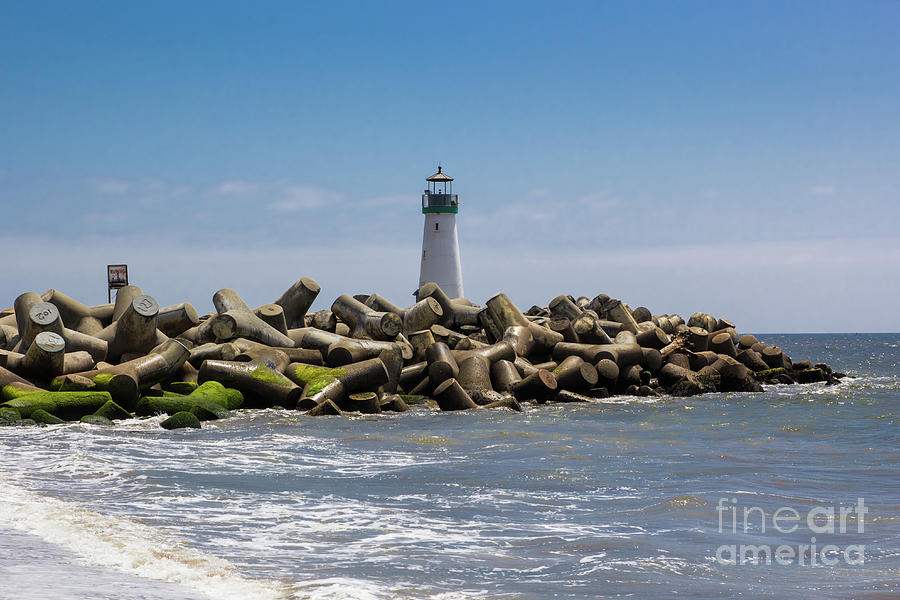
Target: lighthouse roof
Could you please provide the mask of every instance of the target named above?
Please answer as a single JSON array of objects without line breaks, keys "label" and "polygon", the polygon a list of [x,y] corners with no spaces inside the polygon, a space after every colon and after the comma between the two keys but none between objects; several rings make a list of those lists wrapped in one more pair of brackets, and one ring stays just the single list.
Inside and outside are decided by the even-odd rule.
[{"label": "lighthouse roof", "polygon": [[453,178],[443,173],[442,172],[442,168],[440,165],[438,168],[438,172],[425,180],[431,182],[442,182],[453,181]]}]

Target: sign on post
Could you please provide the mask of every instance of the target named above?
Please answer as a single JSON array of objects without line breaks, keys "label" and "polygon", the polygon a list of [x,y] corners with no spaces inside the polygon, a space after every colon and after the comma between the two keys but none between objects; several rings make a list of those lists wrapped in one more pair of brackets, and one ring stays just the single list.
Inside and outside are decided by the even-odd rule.
[{"label": "sign on post", "polygon": [[123,264],[117,265],[107,265],[108,277],[108,302],[111,302],[111,291],[114,289],[118,289],[128,285],[128,274],[127,265]]}]

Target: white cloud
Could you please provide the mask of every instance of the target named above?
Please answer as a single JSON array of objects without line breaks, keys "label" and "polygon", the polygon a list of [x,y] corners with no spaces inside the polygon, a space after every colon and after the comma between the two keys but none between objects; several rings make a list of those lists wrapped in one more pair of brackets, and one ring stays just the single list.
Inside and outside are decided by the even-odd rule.
[{"label": "white cloud", "polygon": [[832,195],[832,194],[836,193],[837,189],[835,185],[814,185],[809,189],[809,193],[816,196]]},{"label": "white cloud", "polygon": [[290,185],[274,191],[276,197],[281,195],[281,198],[268,204],[268,207],[280,212],[296,212],[344,202],[343,194],[315,186],[305,185]]},{"label": "white cloud", "polygon": [[254,193],[259,190],[261,184],[240,180],[224,181],[210,192],[215,195],[245,195]]},{"label": "white cloud", "polygon": [[121,194],[127,192],[131,186],[127,181],[111,178],[93,178],[88,180],[88,184],[96,191],[106,194]]}]

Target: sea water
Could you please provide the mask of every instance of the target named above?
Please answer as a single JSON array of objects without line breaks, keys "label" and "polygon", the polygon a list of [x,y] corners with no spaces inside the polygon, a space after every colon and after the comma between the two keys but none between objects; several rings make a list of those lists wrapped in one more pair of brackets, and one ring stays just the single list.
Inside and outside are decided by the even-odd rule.
[{"label": "sea water", "polygon": [[[417,407],[403,414],[311,418],[288,410],[237,411],[232,419],[205,423],[202,430],[163,431],[157,418],[131,420],[104,427],[73,423],[51,427],[0,427],[0,597],[20,599],[346,598],[521,599],[631,597],[731,598],[735,597],[884,598],[900,592],[900,335],[760,335],[798,359],[821,360],[850,375],[842,385],[770,386],[762,393],[713,394],[688,398],[611,398],[597,403],[526,406],[524,414],[502,410],[443,413]],[[780,563],[767,553],[740,555],[741,546],[784,548]]]}]

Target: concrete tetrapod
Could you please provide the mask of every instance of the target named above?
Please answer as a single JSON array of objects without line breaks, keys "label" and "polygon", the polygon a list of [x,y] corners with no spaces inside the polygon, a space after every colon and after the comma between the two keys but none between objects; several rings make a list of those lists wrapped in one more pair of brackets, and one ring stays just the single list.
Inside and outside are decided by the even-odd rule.
[{"label": "concrete tetrapod", "polygon": [[558,368],[553,373],[556,378],[558,389],[574,391],[580,391],[587,390],[595,386],[598,382],[598,374],[596,368],[592,365],[582,361],[580,365],[568,365],[562,368]]},{"label": "concrete tetrapod", "polygon": [[[215,338],[221,340],[228,340],[239,337],[247,338],[273,346],[279,346],[290,347],[296,345],[289,337],[256,315],[236,292],[228,287],[216,292],[213,296],[213,302],[218,314],[209,320],[209,329]],[[208,341],[202,338],[198,333],[198,341]]]},{"label": "concrete tetrapod", "polygon": [[481,355],[473,355],[466,358],[460,363],[459,372],[456,380],[477,405],[485,405],[502,400],[506,395],[494,391],[490,375],[491,363],[487,358]]},{"label": "concrete tetrapod", "polygon": [[426,349],[436,341],[432,332],[429,328],[421,331],[412,332],[408,334],[408,338],[413,351],[410,360],[414,363],[426,360]]},{"label": "concrete tetrapod", "polygon": [[555,345],[563,340],[563,335],[544,327],[531,323],[512,301],[505,294],[501,293],[494,296],[486,302],[485,308],[479,312],[479,321],[484,329],[489,341],[494,342],[502,339],[508,327],[521,326],[529,328],[535,341],[531,351],[549,352]]},{"label": "concrete tetrapod", "polygon": [[459,373],[459,367],[449,347],[444,342],[435,342],[426,349],[427,374],[432,386],[435,386],[448,379],[455,378]]},{"label": "concrete tetrapod", "polygon": [[34,410],[41,409],[61,419],[69,421],[77,421],[83,416],[93,413],[113,398],[108,393],[100,391],[80,392],[57,392],[41,390],[26,394],[3,403],[0,407],[8,407],[17,409],[23,418],[28,418]]},{"label": "concrete tetrapod", "polygon": [[285,321],[288,328],[304,327],[306,313],[313,304],[321,289],[318,283],[307,277],[302,277],[283,293],[274,303],[282,307]]},{"label": "concrete tetrapod", "polygon": [[170,338],[157,329],[159,307],[155,299],[150,296],[143,294],[136,295],[119,313],[119,306],[118,301],[121,297],[122,291],[117,296],[117,308],[118,318],[109,326],[105,328],[97,334],[98,338],[108,343],[107,360],[116,363],[125,353],[137,353],[144,354]]},{"label": "concrete tetrapod", "polygon": [[477,407],[476,404],[455,379],[451,378],[443,382],[435,388],[433,395],[439,406],[442,411],[449,411],[466,410]]},{"label": "concrete tetrapod", "polygon": [[174,394],[165,394],[161,396],[146,396],[139,401],[135,409],[135,413],[142,416],[147,416],[157,414],[172,414],[182,411],[192,412],[201,420],[212,420],[231,416],[229,411],[241,407],[243,403],[243,396],[238,390],[227,388],[215,381],[207,381],[186,395]]},{"label": "concrete tetrapod", "polygon": [[402,331],[407,334],[416,331],[420,331],[429,327],[443,322],[444,310],[437,299],[430,297],[424,298],[408,308],[400,308],[396,306],[377,294],[370,294],[364,304],[375,311],[395,313],[402,319],[403,324]]},{"label": "concrete tetrapod", "polygon": [[51,303],[56,306],[63,321],[72,329],[88,335],[95,335],[105,327],[102,321],[94,315],[89,307],[54,289],[50,289],[41,296],[42,301]]},{"label": "concrete tetrapod", "polygon": [[521,377],[513,362],[501,359],[494,362],[491,366],[491,380],[494,389],[505,392],[510,390],[516,384],[521,381]]},{"label": "concrete tetrapod", "polygon": [[264,305],[257,308],[254,312],[255,315],[281,333],[287,336],[287,325],[282,306],[273,303]]},{"label": "concrete tetrapod", "polygon": [[57,377],[52,383],[53,387],[60,390],[99,390],[109,392],[117,403],[129,410],[133,410],[138,398],[138,391],[154,385],[172,376],[188,360],[189,352],[185,346],[177,340],[168,340],[146,355],[123,363],[102,369],[78,373],[74,376]]},{"label": "concrete tetrapod", "polygon": [[373,310],[358,300],[347,294],[343,294],[334,301],[331,307],[332,312],[342,321],[350,327],[351,335],[356,338],[369,338],[377,340],[391,340],[396,338],[403,328],[402,320],[397,314],[390,312],[380,312]]},{"label": "concrete tetrapod", "polygon": [[5,368],[0,367],[0,399],[9,400],[16,398],[29,393],[45,391]]},{"label": "concrete tetrapod", "polygon": [[451,300],[437,283],[429,282],[421,286],[415,293],[417,300],[421,301],[428,298],[433,298],[440,304],[442,315],[439,324],[449,328],[457,328],[478,323],[478,314],[481,308],[459,299]]},{"label": "concrete tetrapod", "polygon": [[567,317],[558,316],[551,318],[548,326],[551,330],[561,334],[564,342],[573,343],[578,343],[581,341],[574,329],[571,322]]},{"label": "concrete tetrapod", "polygon": [[158,317],[157,328],[163,333],[169,337],[176,337],[191,328],[197,326],[200,322],[198,313],[192,304],[185,302],[159,309]]},{"label": "concrete tetrapod", "polygon": [[293,409],[302,396],[303,390],[286,376],[257,361],[244,362],[211,360],[205,360],[199,371],[198,382],[217,381],[228,387],[241,391],[248,408],[265,408],[277,405]]},{"label": "concrete tetrapod", "polygon": [[593,311],[587,310],[573,323],[573,329],[581,342],[595,344],[605,344],[612,343],[612,340],[607,332],[603,328],[599,319]]},{"label": "concrete tetrapod", "polygon": [[628,307],[619,300],[611,298],[602,304],[601,311],[607,315],[610,320],[621,324],[623,330],[633,333],[638,333],[637,323]]},{"label": "concrete tetrapod", "polygon": [[290,364],[285,373],[290,379],[306,388],[304,402],[298,404],[298,408],[306,409],[327,399],[339,401],[351,393],[375,390],[380,386],[388,382],[390,374],[381,358],[374,358],[333,369],[295,363]]},{"label": "concrete tetrapod", "polygon": [[363,350],[371,358],[377,357],[383,350],[398,350],[405,361],[412,358],[413,350],[411,346],[401,341],[380,341],[347,337],[336,333],[332,333],[314,328],[299,328],[289,330],[288,334],[295,344],[301,348],[314,349],[318,350],[327,357],[328,350],[333,344],[340,343],[343,348],[355,348]]},{"label": "concrete tetrapod", "polygon": [[337,319],[333,312],[326,309],[315,312],[309,325],[310,326],[325,331],[334,333],[337,325]]},{"label": "concrete tetrapod", "polygon": [[410,365],[404,366],[399,379],[399,387],[405,390],[410,390],[412,389],[427,376],[427,362],[422,361]]},{"label": "concrete tetrapod", "polygon": [[45,331],[37,334],[21,362],[21,368],[25,373],[45,379],[51,379],[65,371],[65,340],[61,335],[49,331]]},{"label": "concrete tetrapod", "polygon": [[519,382],[513,385],[510,390],[519,401],[534,401],[540,404],[545,402],[552,397],[558,388],[558,386],[555,376],[549,371],[543,369],[539,369],[529,375]]},{"label": "concrete tetrapod", "polygon": [[566,318],[573,322],[577,320],[582,315],[583,311],[572,299],[565,295],[558,295],[547,304],[552,317],[557,317]]},{"label": "concrete tetrapod", "polygon": [[17,321],[21,321],[20,337],[13,350],[22,354],[26,353],[37,334],[46,331],[56,333],[62,336],[69,351],[75,351],[84,350],[89,352],[94,360],[103,360],[107,354],[107,345],[105,341],[96,338],[65,327],[55,305],[43,301],[32,302],[35,298],[41,300],[36,294],[24,294],[15,301],[23,312],[16,314]]}]

